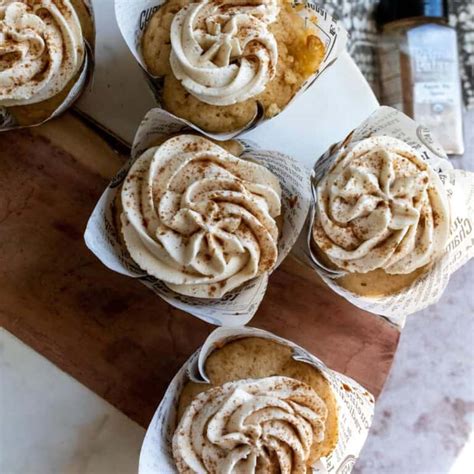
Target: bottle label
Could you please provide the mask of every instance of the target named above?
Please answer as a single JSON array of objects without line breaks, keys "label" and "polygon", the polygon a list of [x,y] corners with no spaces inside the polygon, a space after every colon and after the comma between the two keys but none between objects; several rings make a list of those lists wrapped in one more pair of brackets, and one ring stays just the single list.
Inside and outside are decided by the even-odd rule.
[{"label": "bottle label", "polygon": [[440,25],[428,24],[411,29],[407,34],[408,49],[410,53],[410,60],[413,94],[413,118],[418,122],[430,128],[440,142],[448,152],[457,152],[462,146],[462,119],[461,112],[462,108],[458,61],[455,32],[451,29]]},{"label": "bottle label", "polygon": [[448,27],[431,23],[427,23],[419,26],[398,30],[384,36],[379,47],[380,75],[381,79],[382,103],[401,110],[418,122],[430,128],[448,153],[460,153],[463,148],[462,123],[462,102],[458,60],[456,31]]},{"label": "bottle label", "polygon": [[426,82],[415,82],[414,95],[415,102],[422,104],[427,104],[440,105],[444,104],[453,106],[457,104],[456,98],[459,92],[458,89],[458,84],[451,82]]}]

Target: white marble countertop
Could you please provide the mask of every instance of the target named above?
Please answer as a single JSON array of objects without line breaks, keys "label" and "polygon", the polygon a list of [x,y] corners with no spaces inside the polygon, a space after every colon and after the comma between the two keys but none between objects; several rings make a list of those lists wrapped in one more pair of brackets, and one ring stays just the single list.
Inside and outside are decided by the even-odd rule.
[{"label": "white marble countertop", "polygon": [[127,474],[137,472],[138,456],[145,430],[121,413],[116,409],[4,330],[0,328],[0,473],[5,474]]},{"label": "white marble countertop", "polygon": [[451,278],[448,288],[439,303],[409,318],[403,332],[393,368],[385,388],[376,406],[375,419],[367,442],[354,472],[358,474],[399,474],[403,473],[420,474],[467,474],[473,472],[474,460],[474,439],[472,435],[474,424],[474,300],[472,295],[474,276],[474,262],[471,261]]}]

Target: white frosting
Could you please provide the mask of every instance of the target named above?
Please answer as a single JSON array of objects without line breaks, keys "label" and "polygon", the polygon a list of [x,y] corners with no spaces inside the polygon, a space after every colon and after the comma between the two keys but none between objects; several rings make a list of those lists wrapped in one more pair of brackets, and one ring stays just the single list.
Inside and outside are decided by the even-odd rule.
[{"label": "white frosting", "polygon": [[165,282],[169,288],[181,294],[206,298],[218,298],[247,281],[273,268],[277,257],[278,229],[274,219],[281,211],[281,192],[278,179],[263,166],[237,158],[205,138],[191,135],[182,135],[170,139],[160,146],[147,150],[133,165],[122,187],[122,231],[128,251],[135,262],[149,274]]},{"label": "white frosting", "polygon": [[46,100],[61,92],[82,66],[85,52],[81,26],[77,15],[69,0],[0,0],[0,106],[24,105],[36,103]]},{"label": "white frosting", "polygon": [[307,461],[313,444],[322,442],[324,438],[327,409],[323,401],[311,386],[290,378],[276,376],[260,379],[231,382],[199,394],[186,409],[175,432],[172,445],[175,462],[180,473],[217,474],[253,474],[257,472],[280,472],[284,474],[306,474]]},{"label": "white frosting", "polygon": [[273,35],[268,29],[268,25],[275,20],[279,10],[276,0],[249,1],[244,2],[232,1],[219,2],[210,0],[190,4],[182,8],[174,17],[171,28],[171,48],[170,63],[175,77],[180,80],[185,89],[201,101],[209,104],[223,106],[244,101],[261,93],[275,74],[278,57],[277,43]]},{"label": "white frosting", "polygon": [[314,230],[314,239],[328,258],[339,267],[352,272],[364,273],[380,267],[390,274],[406,274],[433,262],[444,251],[449,235],[450,215],[447,194],[439,176],[427,164],[416,150],[398,139],[383,136],[366,139],[341,152],[332,168],[317,186],[317,213]]}]

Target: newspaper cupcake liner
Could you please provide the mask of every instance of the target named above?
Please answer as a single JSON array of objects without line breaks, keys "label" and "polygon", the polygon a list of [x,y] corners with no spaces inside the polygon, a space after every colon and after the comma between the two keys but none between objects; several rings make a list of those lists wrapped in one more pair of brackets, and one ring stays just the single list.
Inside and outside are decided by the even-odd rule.
[{"label": "newspaper cupcake liner", "polygon": [[291,347],[294,352],[294,359],[314,366],[322,372],[333,390],[338,408],[339,437],[336,447],[330,455],[317,461],[313,468],[312,473],[340,473],[349,474],[365,442],[374,415],[374,397],[366,389],[350,378],[327,367],[318,359],[300,346],[266,331],[249,327],[219,328],[211,333],[201,348],[192,355],[179,371],[171,382],[149,426],[142,446],[139,463],[139,474],[177,473],[171,451],[171,441],[176,427],[177,408],[180,395],[184,385],[188,380],[205,383],[209,381],[204,370],[206,359],[215,347],[220,347],[232,340],[247,337],[266,338]]},{"label": "newspaper cupcake liner", "polygon": [[389,296],[379,297],[365,297],[357,295],[341,287],[330,273],[318,262],[318,258],[311,250],[312,231],[315,209],[315,198],[303,231],[295,248],[295,254],[314,269],[330,288],[356,306],[372,313],[384,316],[399,327],[404,327],[407,315],[421,310],[438,301],[443,293],[452,274],[474,256],[474,174],[461,170],[455,170],[441,147],[428,129],[418,124],[402,113],[389,107],[380,107],[343,141],[331,147],[316,163],[313,170],[313,183],[317,183],[327,172],[341,149],[369,137],[384,135],[400,139],[419,151],[424,160],[437,172],[446,188],[450,203],[451,215],[451,227],[449,240],[443,255],[426,274],[422,276],[401,292]]},{"label": "newspaper cupcake liner", "polygon": [[[84,236],[86,245],[107,267],[119,273],[138,279],[171,305],[215,325],[236,326],[245,324],[252,318],[264,296],[268,281],[268,274],[257,277],[219,299],[204,299],[180,295],[171,290],[161,281],[147,274],[136,265],[120,241],[114,225],[113,204],[118,189],[125,178],[134,160],[159,139],[174,134],[189,131],[189,127],[184,127],[182,121],[173,119],[161,109],[152,109],[146,116],[137,131],[130,160],[118,173],[100,199],[89,220]],[[278,245],[279,254],[276,267],[280,264],[290,251],[303,227],[311,202],[310,180],[306,169],[295,160],[277,152],[260,150],[248,142],[239,141],[245,147],[241,159],[250,158],[269,169],[279,178],[282,189],[282,208],[283,224]]]},{"label": "newspaper cupcake liner", "polygon": [[[160,7],[165,4],[167,0],[115,0],[115,11],[119,28],[129,48],[142,68],[159,106],[161,101],[161,80],[148,72],[147,67],[143,58],[141,48],[142,38],[149,20]],[[325,55],[317,72],[307,79],[298,92],[285,107],[289,107],[292,101],[306,90],[312,86],[321,73],[329,67],[335,61],[346,46],[348,34],[341,24],[323,10],[315,0],[293,0],[292,5],[305,20],[314,26],[314,30],[325,46]],[[204,135],[217,140],[225,140],[233,138],[271,119],[264,117],[262,107],[258,107],[255,117],[245,126],[235,131],[222,133],[211,133],[203,130],[192,123],[167,112],[171,119],[177,120],[183,124],[196,130]]]},{"label": "newspaper cupcake liner", "polygon": [[[90,0],[82,0],[88,15],[87,19],[90,23],[87,28],[91,30],[89,39],[84,37],[85,51],[85,55],[84,60],[76,79],[74,83],[70,88],[64,100],[48,115],[37,120],[32,120],[31,123],[20,123],[16,117],[11,107],[0,106],[0,132],[38,126],[61,114],[71,107],[80,96],[88,84],[92,79],[94,67],[95,29],[95,24],[93,8]],[[42,102],[37,104],[33,104],[40,107]],[[15,106],[18,108],[23,106]]]}]

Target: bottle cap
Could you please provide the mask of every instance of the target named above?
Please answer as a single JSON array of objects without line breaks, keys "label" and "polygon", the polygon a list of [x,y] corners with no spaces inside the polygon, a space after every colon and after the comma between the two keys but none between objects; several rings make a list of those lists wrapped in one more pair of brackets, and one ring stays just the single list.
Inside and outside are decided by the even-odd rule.
[{"label": "bottle cap", "polygon": [[381,0],[376,11],[376,20],[379,26],[382,26],[388,23],[399,20],[416,17],[447,18],[448,13],[447,0]]}]

